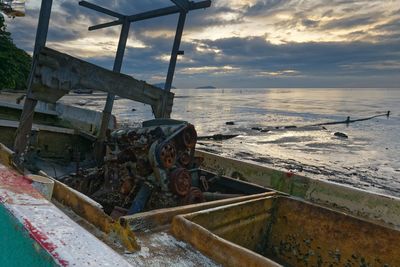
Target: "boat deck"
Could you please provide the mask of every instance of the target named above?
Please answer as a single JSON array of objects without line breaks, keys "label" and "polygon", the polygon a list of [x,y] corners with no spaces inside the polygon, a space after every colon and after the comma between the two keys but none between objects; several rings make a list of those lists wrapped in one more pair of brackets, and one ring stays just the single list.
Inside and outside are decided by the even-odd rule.
[{"label": "boat deck", "polygon": [[176,239],[169,232],[169,227],[162,229],[139,233],[136,236],[141,247],[140,251],[130,254],[124,254],[123,257],[130,263],[135,266],[211,266],[221,266],[202,254],[187,243]]},{"label": "boat deck", "polygon": [[169,233],[170,224],[161,227],[149,229],[143,229],[142,231],[136,232],[136,238],[141,248],[139,251],[131,253],[128,252],[115,240],[106,235],[97,228],[72,211],[72,210],[53,200],[54,204],[64,213],[70,218],[86,230],[91,233],[114,250],[133,266],[207,266],[211,267],[216,266],[221,266],[205,256],[188,243],[178,240]]}]

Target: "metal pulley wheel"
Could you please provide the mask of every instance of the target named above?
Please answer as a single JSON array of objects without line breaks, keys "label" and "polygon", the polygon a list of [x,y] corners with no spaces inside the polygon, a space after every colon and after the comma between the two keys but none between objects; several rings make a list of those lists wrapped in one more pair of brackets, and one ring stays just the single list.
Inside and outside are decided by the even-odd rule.
[{"label": "metal pulley wheel", "polygon": [[183,140],[183,144],[184,142],[185,147],[190,149],[195,148],[195,147],[197,140],[197,133],[193,125],[189,124],[183,131],[183,136],[182,134]]},{"label": "metal pulley wheel", "polygon": [[189,193],[191,186],[191,178],[190,174],[188,170],[183,168],[178,168],[171,173],[170,182],[170,187],[171,191],[179,196],[185,196]]},{"label": "metal pulley wheel", "polygon": [[170,142],[163,144],[159,147],[158,152],[158,156],[161,164],[164,168],[168,169],[174,166],[176,161],[176,149],[174,144]]},{"label": "metal pulley wheel", "polygon": [[186,166],[191,162],[191,158],[189,153],[188,152],[184,152],[184,154],[183,152],[179,158],[179,162],[184,166]]}]

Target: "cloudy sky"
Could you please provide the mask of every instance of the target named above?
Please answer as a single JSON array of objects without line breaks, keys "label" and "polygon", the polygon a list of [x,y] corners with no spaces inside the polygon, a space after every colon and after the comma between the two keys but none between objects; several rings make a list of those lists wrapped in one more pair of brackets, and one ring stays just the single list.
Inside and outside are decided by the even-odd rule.
[{"label": "cloudy sky", "polygon": [[[179,58],[173,85],[179,88],[190,88],[206,85],[221,87],[400,87],[400,0],[386,1],[363,0],[357,1],[335,0],[331,1],[315,0],[213,0],[210,8],[189,12],[180,50],[185,50],[185,55]],[[93,25],[114,20],[113,18],[79,6],[77,0],[54,0],[47,46],[111,69],[116,50],[120,30],[120,26],[88,32],[87,27]],[[136,23],[132,23],[123,66],[123,72],[152,83],[164,82],[177,21],[177,14]],[[40,3],[40,0],[26,0],[26,17],[11,19],[7,19],[8,28],[17,46],[32,52]],[[164,0],[144,1],[122,0],[92,0],[91,2],[124,14],[129,15],[153,9],[172,5],[172,1]]]}]

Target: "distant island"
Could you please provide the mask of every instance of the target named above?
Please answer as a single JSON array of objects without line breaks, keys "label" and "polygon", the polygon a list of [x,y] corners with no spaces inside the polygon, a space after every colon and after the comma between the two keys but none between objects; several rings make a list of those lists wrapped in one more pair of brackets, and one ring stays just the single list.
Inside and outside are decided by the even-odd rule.
[{"label": "distant island", "polygon": [[[161,88],[161,89],[165,89],[165,83],[157,83],[155,84],[151,84],[154,86]],[[176,89],[176,87],[172,86],[171,89]]]},{"label": "distant island", "polygon": [[216,87],[212,86],[201,86],[199,87],[194,88],[196,89],[218,89]]}]

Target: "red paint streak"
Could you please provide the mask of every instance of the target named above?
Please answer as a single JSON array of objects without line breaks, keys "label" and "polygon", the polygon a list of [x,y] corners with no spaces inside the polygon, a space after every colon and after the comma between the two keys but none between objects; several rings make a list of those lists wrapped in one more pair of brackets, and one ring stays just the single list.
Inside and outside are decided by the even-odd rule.
[{"label": "red paint streak", "polygon": [[286,172],[286,176],[290,178],[290,177],[294,176],[294,173],[292,172]]},{"label": "red paint streak", "polygon": [[[17,194],[27,194],[35,198],[43,198],[37,190],[33,188],[31,184],[32,182],[31,180],[13,170],[6,168],[1,168],[0,164],[0,187],[8,190]],[[5,198],[5,196],[0,196],[3,203],[4,199],[9,203],[13,203],[11,198]]]},{"label": "red paint streak", "polygon": [[61,266],[65,267],[69,265],[68,261],[61,259],[60,255],[54,250],[58,247],[55,244],[50,241],[49,242],[49,237],[34,226],[32,225],[30,221],[25,218],[24,220],[24,224],[25,228],[29,231],[31,237],[35,240],[47,251],[56,259]]},{"label": "red paint streak", "polygon": [[[4,203],[12,204],[16,200],[18,200],[18,195],[28,195],[31,197],[38,199],[44,199],[44,197],[31,185],[32,181],[28,178],[11,169],[5,167],[0,164],[0,189],[6,189],[1,191],[3,192],[0,196],[0,201]],[[57,247],[49,238],[48,236],[39,229],[34,226],[28,219],[24,218],[24,227],[28,230],[30,237],[42,246],[60,265],[65,267],[69,265],[69,262],[61,258],[61,256],[55,251]],[[30,200],[27,200],[27,203],[18,203],[21,205],[29,205]],[[8,194],[7,191],[11,192],[15,194]],[[10,210],[12,213],[14,212]]]}]

